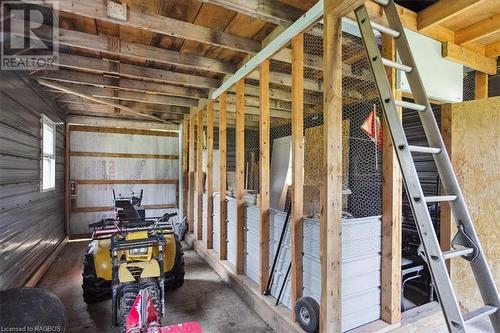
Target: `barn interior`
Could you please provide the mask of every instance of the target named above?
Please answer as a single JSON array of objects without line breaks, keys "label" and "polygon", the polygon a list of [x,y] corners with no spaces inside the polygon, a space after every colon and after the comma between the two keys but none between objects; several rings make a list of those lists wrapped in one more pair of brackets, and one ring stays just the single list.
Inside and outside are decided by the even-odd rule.
[{"label": "barn interior", "polygon": [[[21,288],[42,288],[55,294],[65,307],[66,332],[119,332],[112,324],[111,288],[99,302],[88,302],[82,293],[92,242],[101,239],[94,223],[117,217],[117,202],[125,198],[141,209],[140,218],[153,221],[172,213],[171,223],[184,254],[182,276],[184,285],[165,293],[164,324],[197,321],[204,332],[305,332],[304,321],[323,332],[444,332],[450,329],[437,275],[430,271],[407,177],[403,174],[392,131],[385,114],[385,103],[363,32],[358,25],[361,5],[372,23],[375,51],[391,62],[401,63],[403,55],[391,32],[375,26],[391,26],[384,7],[395,8],[427,94],[439,133],[462,191],[495,286],[500,280],[499,217],[500,113],[500,1],[494,0],[283,0],[44,0],[1,2],[2,48],[0,91],[0,292]],[[464,314],[483,308],[482,317],[470,324],[471,331],[500,332],[498,292],[487,305],[467,261],[458,258],[444,262],[457,305]],[[408,146],[430,146],[409,71],[388,66],[385,72],[396,108]],[[452,251],[460,221],[448,201],[434,200],[425,206],[441,251]],[[446,185],[433,154],[419,153],[412,158],[424,196],[436,198],[446,195]],[[305,299],[313,305],[306,319],[296,305]],[[1,311],[8,308],[8,297],[0,295]]]}]

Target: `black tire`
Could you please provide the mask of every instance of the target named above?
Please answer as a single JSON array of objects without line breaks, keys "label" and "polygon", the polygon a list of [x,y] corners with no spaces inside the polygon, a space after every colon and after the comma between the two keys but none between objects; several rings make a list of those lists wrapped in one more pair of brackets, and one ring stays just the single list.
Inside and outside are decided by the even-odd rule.
[{"label": "black tire", "polygon": [[127,318],[129,313],[132,308],[136,298],[139,292],[139,285],[133,284],[129,284],[131,285],[126,285],[122,287],[120,291],[119,310],[119,319],[120,333],[126,333],[126,328]]},{"label": "black tire", "polygon": [[177,236],[178,235],[174,235],[176,247],[176,253],[175,258],[174,265],[170,271],[164,274],[165,280],[165,290],[168,291],[176,289],[181,287],[184,283],[185,267],[184,253],[183,252],[182,245]]},{"label": "black tire", "polygon": [[93,254],[91,253],[86,253],[84,261],[84,266],[82,275],[83,281],[82,285],[84,301],[88,304],[99,302],[111,299],[112,290],[111,289],[111,282],[97,276],[95,268]]},{"label": "black tire", "polygon": [[301,328],[305,331],[309,333],[314,333],[319,331],[319,304],[311,297],[301,297],[296,303],[294,309],[296,318]]}]

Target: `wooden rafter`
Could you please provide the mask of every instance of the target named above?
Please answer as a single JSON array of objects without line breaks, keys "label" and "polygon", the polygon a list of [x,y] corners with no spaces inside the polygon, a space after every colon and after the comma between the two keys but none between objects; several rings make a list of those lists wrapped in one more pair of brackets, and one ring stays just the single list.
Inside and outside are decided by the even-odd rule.
[{"label": "wooden rafter", "polygon": [[169,123],[161,118],[148,114],[136,111],[128,107],[118,104],[106,101],[89,95],[70,88],[41,79],[37,79],[37,82],[43,86],[54,89],[59,91],[77,96],[93,101],[97,103],[104,104],[113,107],[118,108],[124,111],[135,115],[139,115],[143,117],[158,121],[165,123]]}]

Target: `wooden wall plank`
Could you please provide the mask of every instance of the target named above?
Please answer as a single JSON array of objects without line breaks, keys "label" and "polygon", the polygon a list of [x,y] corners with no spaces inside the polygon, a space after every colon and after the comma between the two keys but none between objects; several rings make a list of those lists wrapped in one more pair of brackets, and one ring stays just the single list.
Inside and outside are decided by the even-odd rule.
[{"label": "wooden wall plank", "polygon": [[76,185],[105,185],[126,184],[177,184],[178,180],[176,179],[83,179],[79,180],[74,180]]},{"label": "wooden wall plank", "polygon": [[[452,228],[452,214],[450,205],[443,202],[440,206],[440,246],[442,251],[447,251],[451,249]],[[441,134],[447,151],[451,160],[452,160],[452,104],[445,104],[441,106]],[[449,274],[451,275],[451,261],[447,260],[445,263],[448,269]],[[441,185],[440,190],[440,194],[446,193],[445,187]]]},{"label": "wooden wall plank", "polygon": [[207,241],[207,249],[213,249],[213,146],[214,148],[213,136],[214,118],[213,101],[209,101],[207,105],[207,179],[207,191],[206,189],[207,197],[207,225],[206,229],[207,235],[206,237]]},{"label": "wooden wall plank", "polygon": [[185,118],[182,122],[182,143],[181,141],[182,147],[182,167],[183,187],[182,191],[183,199],[182,215],[185,217],[188,216],[188,191],[189,187],[188,180],[189,179],[188,172],[188,163],[189,147],[188,149],[189,141],[189,119]]},{"label": "wooden wall plank", "polygon": [[179,155],[171,155],[153,154],[131,153],[118,153],[96,152],[74,151],[70,151],[70,157],[96,157],[115,158],[150,159],[158,159],[177,160]]},{"label": "wooden wall plank", "polygon": [[321,277],[320,328],[321,333],[341,332],[342,305],[341,298],[341,281],[342,239],[341,235],[342,229],[342,84],[342,36],[341,19],[333,11],[328,11],[335,1],[329,0],[325,2],[324,28],[323,55],[325,69],[324,74],[324,96],[323,117],[324,121],[323,158],[324,180],[321,193],[320,249]]},{"label": "wooden wall plank", "polygon": [[193,114],[189,120],[189,159],[188,163],[189,171],[189,215],[188,213],[189,219],[189,232],[194,234],[194,194],[195,190],[194,186],[195,182],[194,174],[195,168],[195,144],[194,146],[195,138],[195,118]]},{"label": "wooden wall plank", "polygon": [[[292,140],[292,191],[291,234],[291,304],[293,308],[297,300],[302,297],[303,279],[303,204],[304,200],[303,196],[304,176],[304,152],[303,133],[304,129],[303,122],[303,103],[304,89],[303,85],[304,71],[303,60],[304,52],[303,48],[304,44],[304,35],[300,34],[292,39],[292,128],[291,132]],[[292,311],[292,318],[295,318],[295,311]]]},{"label": "wooden wall plank", "polygon": [[236,231],[236,270],[238,274],[242,274],[244,271],[244,220],[245,216],[244,211],[245,207],[244,202],[245,163],[244,145],[245,123],[244,88],[244,79],[242,79],[236,83],[236,95],[237,101],[236,106],[237,110],[236,117],[236,190],[237,212]]},{"label": "wooden wall plank", "polygon": [[479,99],[488,98],[488,74],[477,71],[475,73],[475,99]]},{"label": "wooden wall plank", "polygon": [[269,99],[269,60],[265,60],[260,66],[260,101],[261,115],[259,121],[259,126],[260,140],[259,144],[260,154],[260,219],[260,232],[259,236],[260,252],[260,279],[259,283],[260,287],[260,292],[264,294],[269,277],[269,209],[270,205],[269,201],[270,153],[270,132]]},{"label": "wooden wall plank", "polygon": [[219,111],[219,162],[220,170],[219,175],[220,179],[219,184],[220,187],[219,192],[220,218],[220,231],[219,260],[227,260],[227,210],[226,187],[226,180],[227,182],[226,173],[227,147],[227,138],[226,101],[227,93],[222,93],[219,99],[220,104]]},{"label": "wooden wall plank", "polygon": [[[401,242],[402,212],[402,178],[397,157],[395,153],[393,143],[384,117],[383,122],[383,153],[382,216],[382,262],[381,285],[381,319],[391,324],[401,321],[401,251],[402,247]],[[382,35],[382,56],[391,60],[396,61],[396,48],[394,39],[386,35]],[[401,100],[401,91],[396,90],[396,72],[393,68],[385,67],[388,77],[395,99]],[[401,108],[398,108],[399,115],[402,115]]]},{"label": "wooden wall plank", "polygon": [[197,178],[197,196],[198,194],[197,203],[197,240],[202,240],[203,209],[203,132],[204,120],[203,111],[199,111],[197,115]]},{"label": "wooden wall plank", "polygon": [[178,131],[151,130],[147,129],[122,128],[114,127],[102,127],[83,125],[71,125],[71,131],[87,132],[104,133],[122,134],[133,135],[159,136],[174,137],[178,137]]}]

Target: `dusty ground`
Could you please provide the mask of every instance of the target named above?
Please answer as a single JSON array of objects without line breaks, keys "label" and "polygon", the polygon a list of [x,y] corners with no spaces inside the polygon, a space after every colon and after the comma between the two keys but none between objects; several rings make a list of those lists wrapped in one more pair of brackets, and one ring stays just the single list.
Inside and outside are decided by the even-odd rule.
[{"label": "dusty ground", "polygon": [[[183,287],[167,294],[167,316],[165,324],[171,324],[194,320],[198,321],[202,327],[204,333],[247,332],[251,333],[272,332],[271,328],[239,298],[237,294],[227,286],[211,268],[191,249],[185,247],[186,271],[185,283]],[[85,251],[88,241],[69,243],[61,253],[40,282],[39,287],[46,288],[56,294],[62,301],[66,308],[67,326],[66,332],[97,332],[101,333],[118,332],[117,328],[111,328],[111,301],[88,305],[83,301],[81,285],[82,281],[82,264]]]}]

